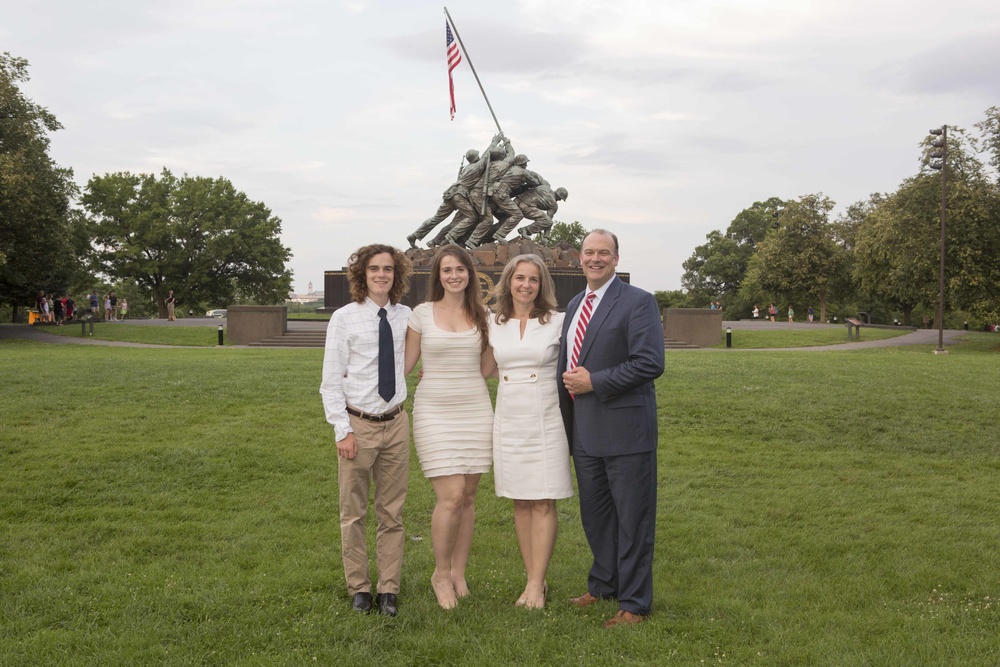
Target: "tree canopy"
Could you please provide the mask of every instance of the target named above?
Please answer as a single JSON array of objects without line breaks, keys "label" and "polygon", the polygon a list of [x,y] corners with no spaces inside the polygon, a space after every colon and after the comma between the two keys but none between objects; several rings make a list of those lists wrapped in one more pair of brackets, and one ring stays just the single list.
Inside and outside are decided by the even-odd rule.
[{"label": "tree canopy", "polygon": [[731,313],[747,309],[746,297],[739,294],[751,258],[757,251],[758,246],[777,226],[777,219],[787,203],[775,196],[763,201],[759,201],[737,214],[724,234],[716,230],[707,235],[707,243],[696,247],[694,253],[683,263],[684,273],[680,282],[688,292],[691,305],[702,306],[720,298]]},{"label": "tree canopy", "polygon": [[759,244],[757,253],[751,258],[743,288],[746,300],[756,300],[765,294],[782,296],[800,304],[818,303],[820,307],[820,321],[825,320],[826,305],[829,299],[842,293],[848,283],[846,251],[838,240],[835,228],[828,219],[835,203],[821,194],[805,195],[797,201],[788,201],[778,218],[778,228]]},{"label": "tree canopy", "polygon": [[19,304],[31,303],[38,291],[63,293],[80,267],[78,259],[82,237],[78,232],[79,219],[70,214],[70,202],[76,191],[71,170],[59,167],[49,156],[49,133],[62,128],[55,116],[23,95],[17,85],[28,80],[28,61],[4,53],[0,55],[0,304],[11,304],[16,309]]},{"label": "tree canopy", "polygon": [[151,174],[114,173],[90,178],[81,200],[91,218],[89,230],[94,249],[95,268],[112,279],[132,281],[150,292],[162,317],[166,315],[165,299],[169,290],[174,290],[180,304],[221,306],[237,303],[280,303],[286,299],[291,286],[291,273],[285,266],[292,253],[280,242],[281,221],[262,203],[252,201],[224,178],[176,177],[165,168],[158,178]]},{"label": "tree canopy", "polygon": [[583,239],[588,231],[577,221],[570,223],[565,223],[556,221],[550,230],[549,235],[549,243],[554,243],[562,241],[566,241],[578,249],[581,247]]}]

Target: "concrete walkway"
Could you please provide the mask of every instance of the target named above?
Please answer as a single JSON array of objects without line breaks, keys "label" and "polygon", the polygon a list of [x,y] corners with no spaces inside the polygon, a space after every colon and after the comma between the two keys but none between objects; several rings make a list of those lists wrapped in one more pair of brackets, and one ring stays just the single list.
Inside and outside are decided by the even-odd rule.
[{"label": "concrete walkway", "polygon": [[[816,345],[809,347],[728,348],[701,348],[714,351],[735,352],[802,352],[848,350],[862,350],[874,347],[897,347],[903,345],[932,345],[937,348],[938,336],[938,329],[918,329],[910,333],[880,340],[863,340],[865,333],[865,327],[861,326],[861,340],[830,345]],[[774,331],[794,329],[838,329],[847,339],[847,324],[821,324],[817,322],[777,322],[746,320],[730,321],[722,322],[723,332],[728,326],[734,331]],[[944,345],[954,345],[957,338],[967,332],[956,329],[944,329]]]},{"label": "concrete walkway", "polygon": [[[700,348],[704,351],[724,352],[743,351],[827,351],[850,350],[911,345],[925,345],[936,346],[938,341],[938,330],[919,329],[910,333],[888,339],[868,341],[864,340],[831,345],[787,348]],[[55,335],[47,332],[48,327],[40,327],[23,324],[0,324],[0,338],[18,338],[48,343],[126,347],[204,349],[190,346],[175,346],[101,340],[75,336],[65,336]],[[744,320],[723,322],[723,329],[730,326],[734,331],[745,330],[776,330],[825,328],[836,329],[847,335],[846,325],[797,322],[793,323]],[[226,319],[198,317],[171,321],[155,319],[140,319],[109,323],[99,322],[97,326],[145,326],[198,327],[225,325]],[[299,320],[288,320],[289,331],[310,330],[326,330],[327,321]],[[944,345],[954,344],[955,339],[965,332],[960,330],[944,330]],[[65,327],[80,327],[78,321]],[[247,346],[225,346],[229,349]],[[864,337],[865,328],[863,326],[860,333]]]},{"label": "concrete walkway", "polygon": [[[918,345],[937,346],[939,334],[938,329],[918,329],[906,334],[886,339],[863,341],[866,329],[862,325],[861,334],[862,340],[830,345],[787,348],[740,348],[736,349],[716,348],[702,348],[714,351],[832,351]],[[839,330],[847,338],[846,324],[826,324],[802,322],[780,322],[739,320],[741,321],[723,321],[723,331],[727,326],[735,330],[769,330],[814,329],[819,328]],[[947,329],[943,331],[944,346],[954,344],[956,339],[966,331]]]}]

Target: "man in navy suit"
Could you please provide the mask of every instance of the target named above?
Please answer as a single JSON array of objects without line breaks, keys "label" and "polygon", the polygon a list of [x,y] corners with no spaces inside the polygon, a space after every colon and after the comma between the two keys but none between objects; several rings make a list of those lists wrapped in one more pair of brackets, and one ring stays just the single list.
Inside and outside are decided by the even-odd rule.
[{"label": "man in navy suit", "polygon": [[568,303],[562,334],[559,367],[562,382],[559,388],[561,408],[577,475],[582,523],[593,554],[587,593],[570,601],[583,608],[604,599],[618,599],[620,609],[603,627],[640,623],[650,614],[652,605],[652,561],[654,546],[657,470],[657,416],[654,380],[664,371],[664,336],[658,308],[653,295],[620,281],[614,274],[619,260],[618,238],[610,232],[599,229],[589,232],[583,241],[580,260],[589,288]]}]

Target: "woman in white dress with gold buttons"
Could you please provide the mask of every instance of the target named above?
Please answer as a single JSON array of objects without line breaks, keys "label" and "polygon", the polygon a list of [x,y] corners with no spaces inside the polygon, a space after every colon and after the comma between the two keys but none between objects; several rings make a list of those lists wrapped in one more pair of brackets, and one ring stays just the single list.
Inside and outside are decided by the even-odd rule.
[{"label": "woman in white dress with gold buttons", "polygon": [[469,594],[465,573],[473,535],[476,493],[481,475],[489,470],[492,460],[493,411],[484,377],[484,361],[487,357],[488,312],[483,303],[479,282],[468,251],[456,245],[447,245],[437,252],[430,270],[428,300],[413,309],[406,338],[405,367],[407,375],[423,356],[422,376],[415,393],[413,408],[413,438],[422,470],[430,480],[437,500],[431,519],[431,534],[435,563],[431,583],[439,604],[446,609],[456,607],[458,598]]},{"label": "woman in white dress with gold buttons", "polygon": [[531,608],[543,608],[546,595],[545,577],[557,535],[556,499],[572,497],[573,491],[570,473],[569,448],[560,412],[557,389],[557,358],[564,314],[556,312],[555,292],[550,274],[539,256],[531,254],[514,257],[505,268],[495,290],[496,298],[495,313],[489,319],[491,349],[499,375],[493,434],[493,454],[496,494],[513,499],[515,528],[527,575],[526,587],[515,604]]}]

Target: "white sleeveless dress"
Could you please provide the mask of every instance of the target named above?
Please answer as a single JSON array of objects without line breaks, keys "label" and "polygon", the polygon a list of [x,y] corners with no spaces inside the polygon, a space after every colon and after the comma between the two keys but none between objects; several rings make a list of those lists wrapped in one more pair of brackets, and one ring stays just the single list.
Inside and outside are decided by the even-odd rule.
[{"label": "white sleeveless dress", "polygon": [[557,362],[564,313],[554,313],[544,326],[537,318],[527,321],[524,337],[520,337],[520,321],[511,320],[502,325],[496,324],[495,317],[490,316],[490,339],[499,370],[499,379],[493,435],[493,451],[495,486],[497,496],[523,500],[557,499],[572,497],[573,490],[570,472],[569,447],[560,411],[557,389]]},{"label": "white sleeveless dress", "polygon": [[432,303],[426,302],[414,307],[408,326],[421,334],[421,352],[423,375],[416,389],[413,408],[413,434],[415,446],[423,473],[428,478],[448,475],[485,473],[491,468],[492,456],[493,412],[488,390],[481,373],[480,335],[475,329],[456,333],[440,329],[434,323]]}]

